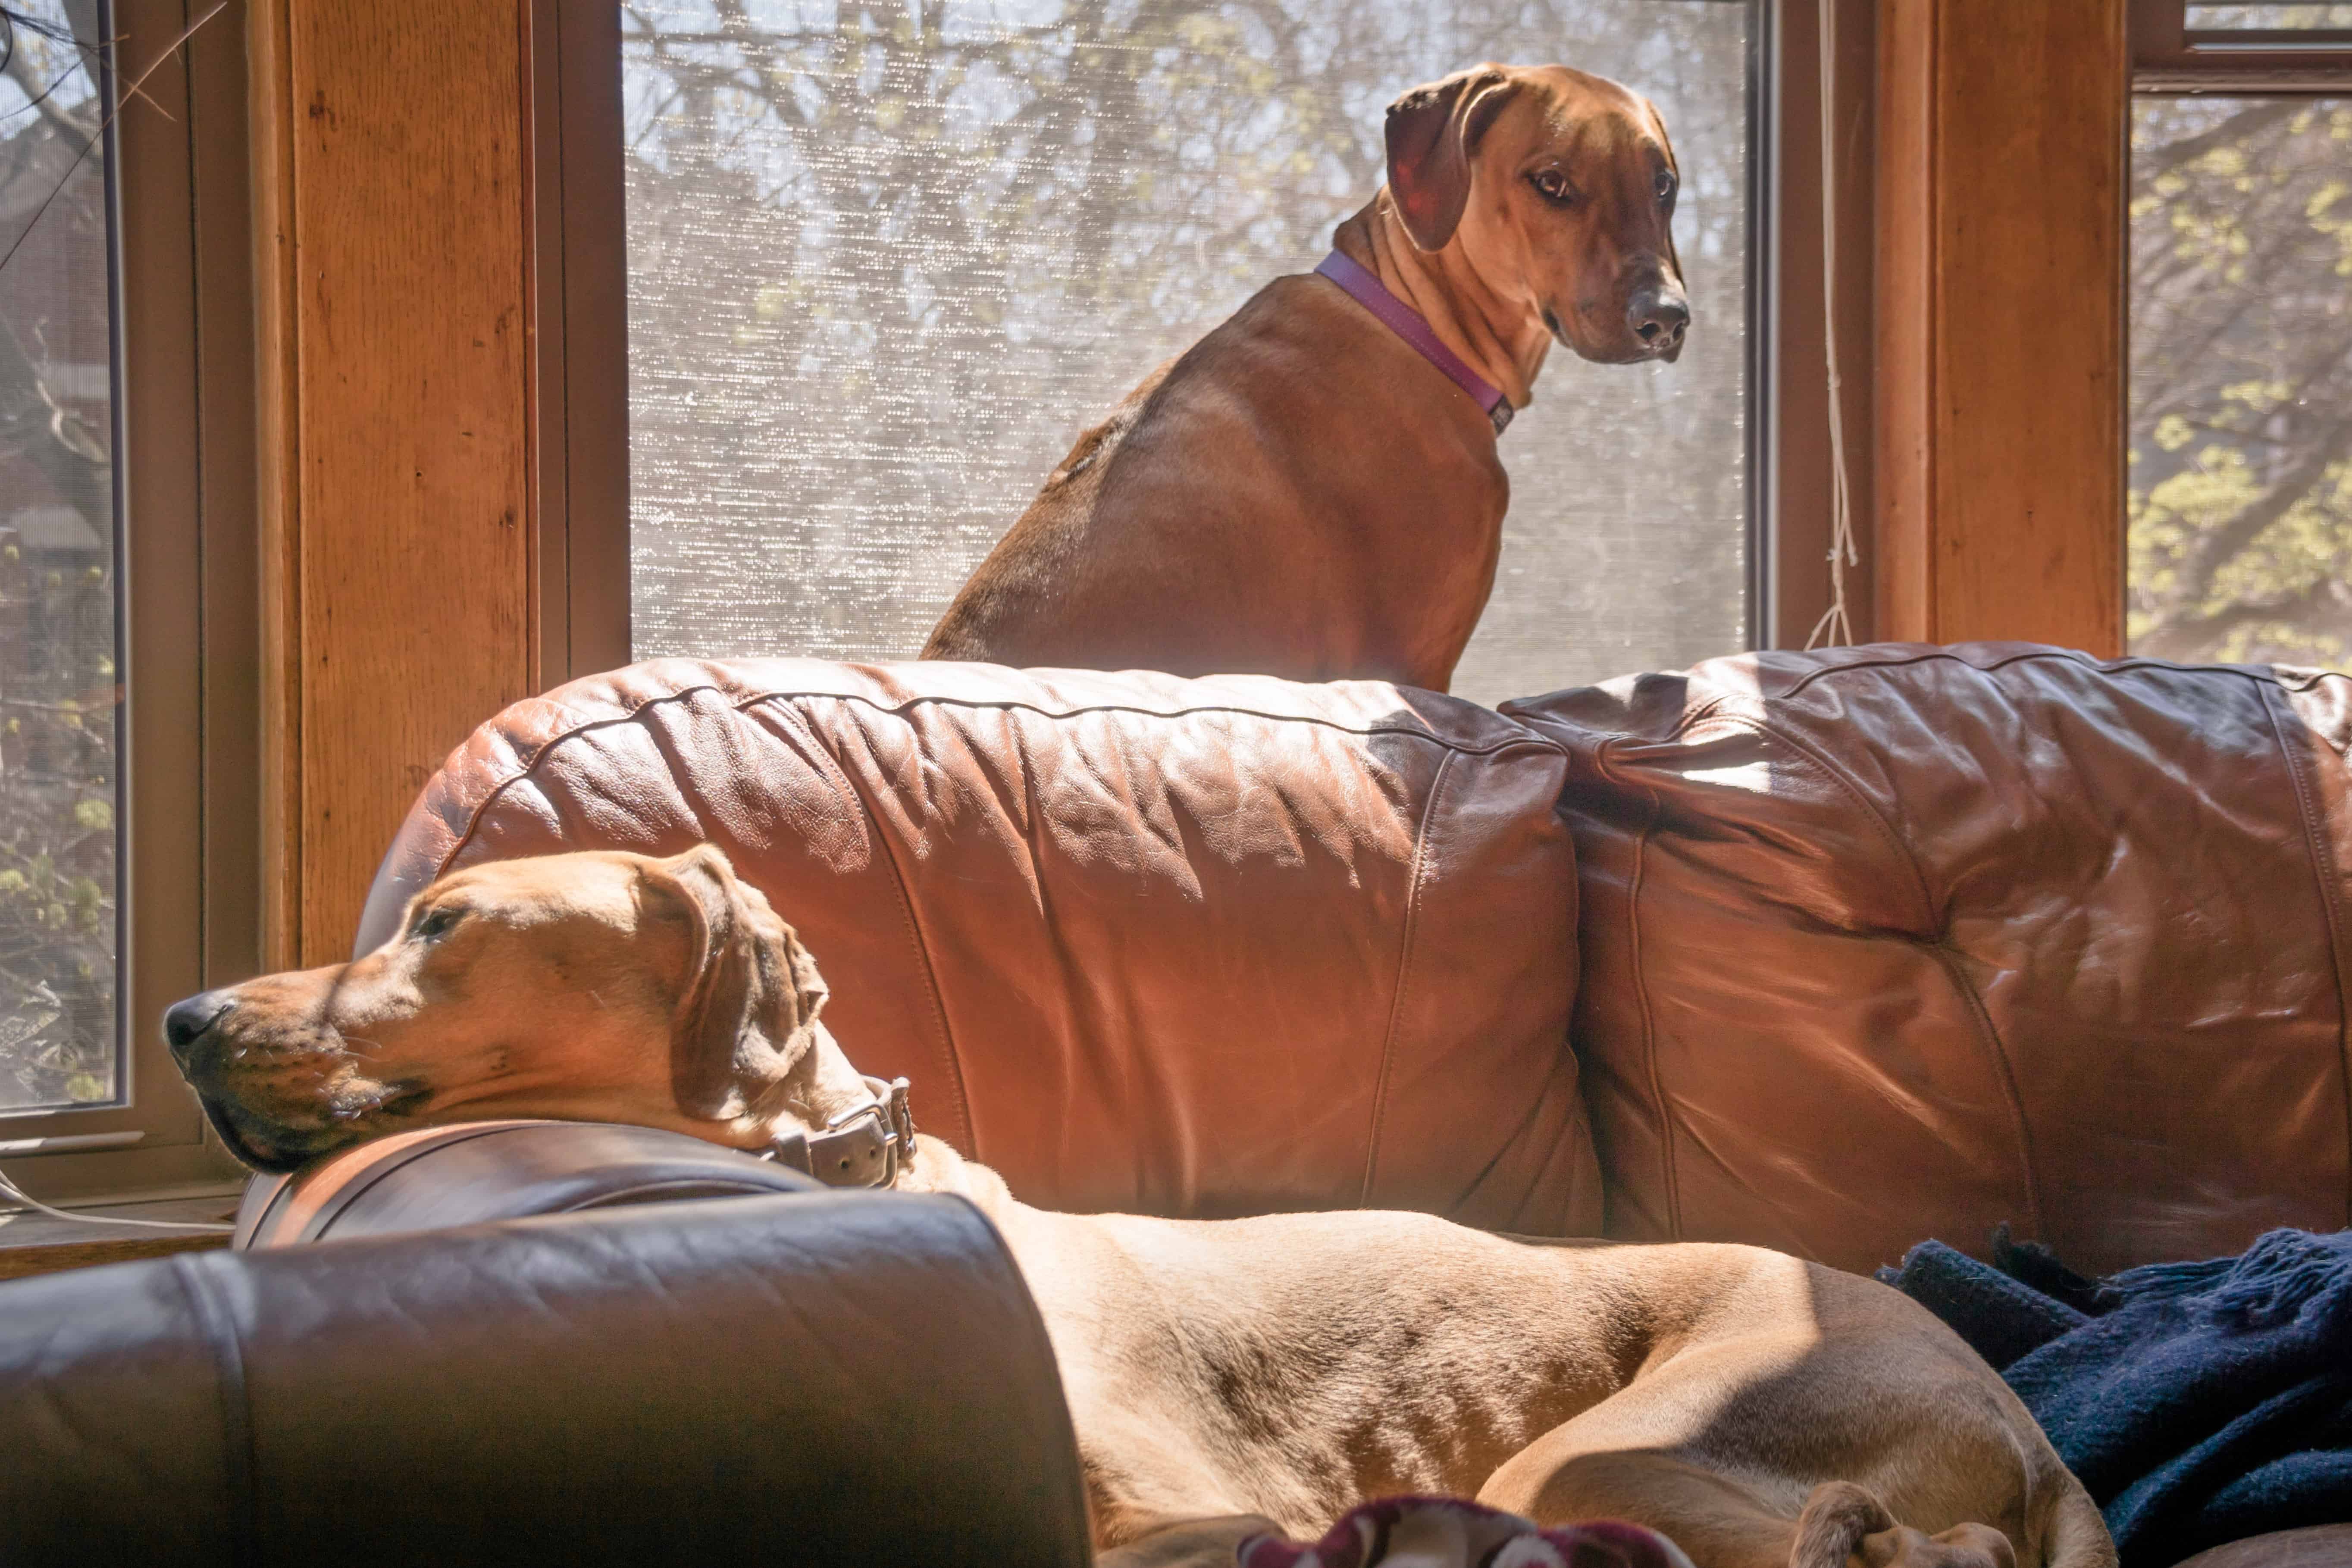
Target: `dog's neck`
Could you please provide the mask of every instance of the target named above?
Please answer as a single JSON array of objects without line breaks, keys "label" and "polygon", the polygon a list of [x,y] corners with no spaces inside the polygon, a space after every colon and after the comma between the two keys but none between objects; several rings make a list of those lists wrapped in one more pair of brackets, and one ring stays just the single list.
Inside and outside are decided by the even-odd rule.
[{"label": "dog's neck", "polygon": [[1338,226],[1332,245],[1374,273],[1385,289],[1421,315],[1444,344],[1504,394],[1514,409],[1527,406],[1552,340],[1534,302],[1515,297],[1503,281],[1486,277],[1458,239],[1432,253],[1413,245],[1384,185],[1373,202]]},{"label": "dog's neck", "polygon": [[[812,1044],[788,1073],[779,1101],[781,1109],[752,1134],[758,1145],[765,1146],[796,1133],[814,1135],[823,1132],[835,1119],[869,1104],[875,1097],[866,1081],[823,1024],[812,1025]],[[964,1160],[950,1145],[919,1132],[912,1158],[900,1163],[888,1186],[893,1191],[955,1193],[971,1199],[994,1218],[1000,1205],[1011,1202],[1009,1194],[992,1171]]]}]

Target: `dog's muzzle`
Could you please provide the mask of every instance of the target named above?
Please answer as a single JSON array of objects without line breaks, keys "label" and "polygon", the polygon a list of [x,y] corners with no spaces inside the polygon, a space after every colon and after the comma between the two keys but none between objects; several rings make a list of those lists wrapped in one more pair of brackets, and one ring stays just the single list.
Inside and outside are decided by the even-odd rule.
[{"label": "dog's muzzle", "polygon": [[162,1033],[175,1065],[190,1086],[221,1144],[238,1161],[259,1171],[282,1174],[386,1129],[380,1121],[413,1114],[430,1098],[425,1085],[413,1080],[380,1081],[336,1070],[352,1059],[338,1039],[331,1049],[308,1040],[291,1047],[241,1028],[240,1000],[234,988],[190,996],[165,1011]]},{"label": "dog's muzzle", "polygon": [[1638,289],[1628,302],[1626,324],[1634,338],[1644,346],[1650,356],[1671,361],[1679,355],[1692,316],[1686,297],[1679,288],[1660,284]]},{"label": "dog's muzzle", "polygon": [[237,1005],[234,994],[225,991],[208,991],[187,998],[173,1005],[165,1012],[163,1027],[166,1044],[175,1062],[185,1068],[193,1047],[225,1016]]}]

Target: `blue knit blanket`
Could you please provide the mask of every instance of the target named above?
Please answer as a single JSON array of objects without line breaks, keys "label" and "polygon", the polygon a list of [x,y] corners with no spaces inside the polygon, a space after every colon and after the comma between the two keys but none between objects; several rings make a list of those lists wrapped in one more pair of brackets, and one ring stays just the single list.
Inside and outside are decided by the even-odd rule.
[{"label": "blue knit blanket", "polygon": [[1929,1240],[1879,1277],[1935,1311],[2003,1374],[2102,1509],[2126,1568],[2163,1568],[2212,1546],[2262,1532],[2352,1521],[2352,1231],[2326,1236],[2278,1229],[2237,1258],[2138,1268],[2097,1282],[2071,1274],[2045,1252],[1997,1235],[1990,1266]]}]

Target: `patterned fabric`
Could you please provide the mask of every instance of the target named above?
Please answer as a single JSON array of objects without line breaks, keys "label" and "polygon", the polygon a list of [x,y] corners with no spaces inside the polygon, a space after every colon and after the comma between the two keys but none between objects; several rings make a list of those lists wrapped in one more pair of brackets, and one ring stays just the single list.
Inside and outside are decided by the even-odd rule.
[{"label": "patterned fabric", "polygon": [[1348,1513],[1318,1542],[1305,1545],[1268,1534],[1250,1538],[1237,1551],[1237,1568],[1691,1568],[1688,1559],[1665,1538],[1649,1530],[1612,1520],[1541,1531],[1525,1519],[1460,1500],[1407,1497],[1370,1503]]}]

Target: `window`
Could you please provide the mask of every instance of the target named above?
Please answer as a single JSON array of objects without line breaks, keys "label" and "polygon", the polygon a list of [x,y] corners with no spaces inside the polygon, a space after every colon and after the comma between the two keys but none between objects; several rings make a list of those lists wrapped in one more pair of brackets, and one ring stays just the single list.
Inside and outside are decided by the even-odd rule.
[{"label": "window", "polygon": [[2336,58],[2352,47],[2352,5],[2190,5],[2180,8],[2172,48],[2143,51],[2132,120],[2128,636],[2132,652],[2188,660],[2271,661],[2352,668],[2352,62]]},{"label": "window", "polygon": [[174,0],[6,0],[18,20],[0,40],[0,1143],[8,1177],[48,1202],[214,1185],[234,1173],[164,1052],[155,1021],[172,1000],[257,968],[257,718],[249,258],[245,211],[243,44],[233,20],[173,47],[194,15]]},{"label": "window", "polygon": [[2352,9],[2342,4],[2288,3],[2252,3],[2248,0],[2214,0],[2213,4],[2192,1],[2185,6],[2184,30],[2196,46],[2205,48],[2274,47],[2304,42],[2299,34],[2347,28],[2347,16]]},{"label": "window", "polygon": [[856,5],[816,0],[747,5],[634,0],[620,10],[628,277],[631,593],[635,653],[911,658],[944,606],[1084,427],[1277,274],[1307,270],[1382,180],[1381,110],[1401,89],[1478,59],[1561,60],[1632,83],[1660,104],[1685,175],[1676,234],[1696,313],[1691,346],[1675,366],[1601,367],[1558,351],[1503,445],[1514,493],[1496,591],[1454,686],[1486,702],[1640,668],[1670,667],[1751,644],[1753,216],[1759,9],[1744,0],[1386,0],[1344,7],[1298,0],[983,0]]},{"label": "window", "polygon": [[119,637],[109,159],[89,153],[100,138],[106,100],[61,5],[51,0],[0,36],[0,248],[15,247],[0,280],[0,1113],[119,1102],[127,1097],[118,1010]]}]

